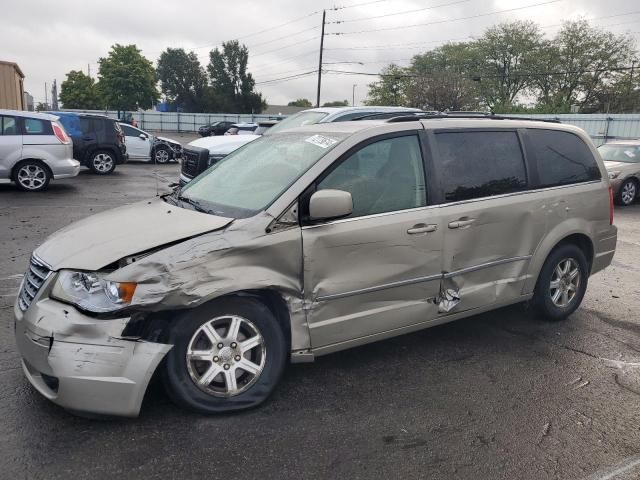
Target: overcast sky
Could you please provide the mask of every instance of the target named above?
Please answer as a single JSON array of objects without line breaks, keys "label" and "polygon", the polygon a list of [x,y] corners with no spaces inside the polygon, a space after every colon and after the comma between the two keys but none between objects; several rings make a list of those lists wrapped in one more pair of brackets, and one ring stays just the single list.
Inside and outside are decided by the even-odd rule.
[{"label": "overcast sky", "polygon": [[[479,36],[488,26],[507,20],[528,19],[538,22],[547,34],[553,35],[563,20],[584,17],[617,33],[631,32],[636,39],[640,38],[640,3],[636,0],[439,0],[245,0],[237,2],[182,0],[178,1],[138,0],[133,1],[109,0],[23,0],[3,3],[0,25],[4,40],[0,49],[0,60],[17,62],[25,74],[25,87],[39,102],[44,100],[44,83],[57,79],[60,85],[69,69],[91,69],[92,77],[97,74],[99,57],[106,55],[112,43],[136,44],[154,64],[162,50],[168,47],[194,49],[203,64],[208,63],[208,51],[225,40],[239,39],[249,47],[250,56],[249,67],[258,83],[257,87],[271,104],[284,104],[296,98],[305,97],[315,103],[316,75],[281,81],[269,81],[316,70],[318,61],[321,13],[313,13],[324,8],[328,9],[325,43],[325,69],[365,72],[377,72],[391,61],[406,66],[412,55],[450,41]],[[366,97],[367,86],[375,77],[326,73],[322,82],[322,101],[352,99],[352,86],[356,84],[356,105]],[[388,15],[418,9],[411,13]],[[331,10],[334,6],[347,8]]]}]

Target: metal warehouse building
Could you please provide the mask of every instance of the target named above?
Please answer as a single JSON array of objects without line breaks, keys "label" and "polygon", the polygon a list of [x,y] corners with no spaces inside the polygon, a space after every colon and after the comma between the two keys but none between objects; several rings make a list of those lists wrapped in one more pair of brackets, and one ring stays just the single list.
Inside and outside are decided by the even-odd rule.
[{"label": "metal warehouse building", "polygon": [[0,60],[0,108],[4,109],[25,110],[24,99],[24,89],[23,85],[24,79],[24,75],[19,67],[16,63]]}]

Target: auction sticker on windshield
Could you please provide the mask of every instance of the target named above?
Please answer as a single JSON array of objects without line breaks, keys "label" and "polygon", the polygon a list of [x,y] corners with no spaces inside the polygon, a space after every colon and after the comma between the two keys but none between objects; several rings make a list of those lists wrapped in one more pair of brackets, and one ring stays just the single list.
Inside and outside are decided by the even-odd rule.
[{"label": "auction sticker on windshield", "polygon": [[325,149],[337,143],[337,140],[321,135],[314,135],[304,140],[307,142]]}]

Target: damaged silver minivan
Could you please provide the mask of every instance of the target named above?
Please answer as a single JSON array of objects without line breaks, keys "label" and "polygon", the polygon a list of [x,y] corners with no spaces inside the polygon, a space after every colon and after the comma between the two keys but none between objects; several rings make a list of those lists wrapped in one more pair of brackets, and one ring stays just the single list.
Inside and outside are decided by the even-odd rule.
[{"label": "damaged silver minivan", "polygon": [[613,225],[612,200],[607,173],[591,141],[582,130],[568,125],[501,118],[411,117],[386,120],[332,123],[302,127],[269,135],[247,144],[172,194],[98,214],[59,230],[34,252],[15,305],[16,337],[26,376],[41,394],[71,411],[137,416],[150,379],[157,371],[175,403],[199,412],[210,413],[250,408],[264,401],[275,387],[288,361],[307,362],[318,356],[436,325],[523,301],[531,301],[543,316],[556,321],[568,316],[581,304],[589,276],[609,266],[615,251],[617,231]]}]

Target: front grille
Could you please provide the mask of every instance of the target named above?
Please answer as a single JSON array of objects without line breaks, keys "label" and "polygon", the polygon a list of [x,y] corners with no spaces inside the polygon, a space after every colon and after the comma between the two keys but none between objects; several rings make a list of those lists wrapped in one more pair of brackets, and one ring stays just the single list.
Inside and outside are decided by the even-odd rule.
[{"label": "front grille", "polygon": [[18,296],[18,303],[21,311],[26,311],[41,288],[45,281],[51,273],[50,269],[42,263],[37,260],[32,256],[29,268],[24,277],[22,288]]},{"label": "front grille", "polygon": [[182,152],[182,165],[181,170],[183,174],[191,178],[197,176],[199,172],[199,157],[198,153],[191,150],[185,147]]}]

